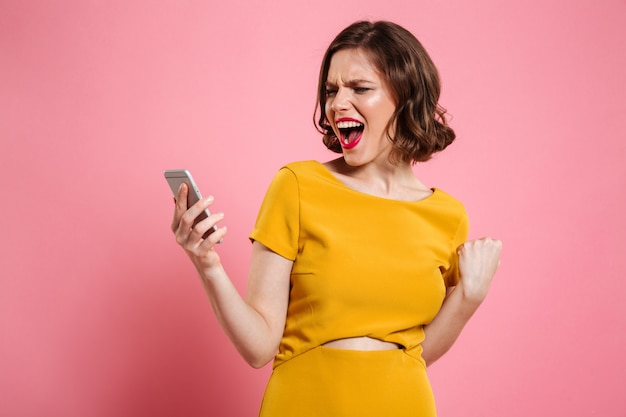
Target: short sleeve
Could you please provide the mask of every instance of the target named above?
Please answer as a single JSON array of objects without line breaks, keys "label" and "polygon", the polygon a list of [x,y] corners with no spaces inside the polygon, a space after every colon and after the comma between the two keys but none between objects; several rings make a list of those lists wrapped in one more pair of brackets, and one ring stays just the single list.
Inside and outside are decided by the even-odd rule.
[{"label": "short sleeve", "polygon": [[457,248],[467,240],[469,231],[469,223],[467,214],[464,210],[455,234],[452,240],[450,252],[450,267],[444,272],[444,280],[447,288],[458,284],[460,276],[459,272]]},{"label": "short sleeve", "polygon": [[299,189],[297,179],[293,171],[284,166],[276,175],[270,185],[260,208],[254,228],[250,235],[250,239],[261,243],[274,252],[290,260],[295,260],[298,251],[299,229]]}]

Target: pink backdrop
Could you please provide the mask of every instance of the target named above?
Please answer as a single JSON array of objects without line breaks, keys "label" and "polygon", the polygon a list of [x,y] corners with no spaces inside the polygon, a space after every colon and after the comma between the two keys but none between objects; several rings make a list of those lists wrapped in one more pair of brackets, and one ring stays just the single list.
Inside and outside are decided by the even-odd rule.
[{"label": "pink backdrop", "polygon": [[298,159],[331,159],[311,124],[317,69],[325,46],[340,29],[359,18],[392,19],[412,30],[426,45],[440,69],[444,84],[443,104],[452,114],[459,141],[432,162],[415,167],[420,178],[457,196],[466,204],[472,222],[471,237],[490,234],[505,241],[502,266],[490,295],[451,352],[430,370],[441,417],[626,416],[625,295],[626,83],[625,0],[504,2],[497,0],[456,1],[328,0],[304,3],[282,0],[270,2],[134,1],[0,1],[0,124],[2,176],[0,317],[0,416],[255,416],[270,369],[252,370],[241,360],[218,327],[192,268],[168,231],[173,201],[162,175],[164,168],[191,168],[202,188],[216,196],[216,209],[225,211],[230,233],[220,250],[237,286],[244,292],[250,248],[247,236],[268,183],[281,164]]}]

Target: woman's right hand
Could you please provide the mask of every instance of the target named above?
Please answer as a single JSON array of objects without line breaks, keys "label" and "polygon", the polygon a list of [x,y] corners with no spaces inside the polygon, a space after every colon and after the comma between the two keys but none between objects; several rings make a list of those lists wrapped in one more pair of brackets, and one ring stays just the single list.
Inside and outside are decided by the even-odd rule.
[{"label": "woman's right hand", "polygon": [[187,198],[188,188],[184,183],[178,191],[175,199],[176,203],[171,228],[176,237],[176,241],[187,253],[197,270],[217,318],[225,332],[246,361],[254,367],[264,366],[275,357],[284,330],[289,298],[290,278],[293,262],[272,251],[259,242],[253,242],[250,271],[245,301],[241,296],[224,269],[215,247],[226,235],[226,227],[220,227],[203,240],[202,236],[224,218],[223,213],[215,213],[193,226],[194,220],[213,203],[213,197],[205,197],[191,207],[187,207]]},{"label": "woman's right hand", "polygon": [[212,269],[221,268],[220,256],[215,250],[215,245],[221,242],[226,233],[226,227],[220,227],[203,240],[202,236],[224,218],[224,213],[213,213],[207,218],[193,226],[194,220],[213,203],[213,196],[204,197],[192,206],[187,208],[187,201],[188,187],[184,183],[179,189],[175,199],[175,208],[171,228],[175,235],[176,241],[186,252],[203,279],[208,278]]}]

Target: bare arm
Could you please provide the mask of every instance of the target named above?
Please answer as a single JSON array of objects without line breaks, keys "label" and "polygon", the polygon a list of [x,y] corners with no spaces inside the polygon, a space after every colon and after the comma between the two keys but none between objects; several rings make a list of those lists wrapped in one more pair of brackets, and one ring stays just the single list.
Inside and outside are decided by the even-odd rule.
[{"label": "bare arm", "polygon": [[465,325],[476,311],[486,296],[498,266],[502,245],[500,241],[486,238],[464,243],[458,250],[459,257],[460,280],[457,286],[449,290],[441,309],[434,319],[425,329],[426,338],[422,344],[423,350],[422,356],[428,365],[432,364],[450,349],[459,336]]},{"label": "bare arm", "polygon": [[178,193],[172,226],[177,242],[185,250],[198,272],[217,318],[225,332],[244,359],[253,367],[261,367],[268,363],[276,353],[284,328],[288,300],[289,280],[292,262],[271,251],[258,242],[254,242],[246,299],[242,298],[230,280],[214,247],[226,235],[226,228],[222,227],[203,240],[204,233],[223,218],[223,214],[215,213],[199,223],[192,229],[193,220],[213,202],[211,198],[204,198],[187,210],[187,187],[183,185]]}]

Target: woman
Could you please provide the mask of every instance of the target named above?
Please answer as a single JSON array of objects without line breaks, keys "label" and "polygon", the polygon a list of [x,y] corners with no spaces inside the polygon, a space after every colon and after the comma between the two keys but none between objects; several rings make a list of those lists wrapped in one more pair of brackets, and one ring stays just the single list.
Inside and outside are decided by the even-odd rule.
[{"label": "woman", "polygon": [[221,325],[245,360],[257,368],[274,359],[274,370],[268,384],[261,409],[261,416],[436,416],[436,410],[425,368],[449,350],[464,326],[485,297],[500,260],[501,242],[488,238],[467,242],[468,221],[463,205],[443,191],[428,188],[415,177],[411,166],[446,148],[456,138],[438,104],[440,85],[436,68],[417,39],[402,27],[388,22],[357,22],[341,32],[328,48],[321,67],[318,94],[320,114],[317,122],[327,147],[343,156],[324,164],[313,161],[296,162],[281,168],[270,186],[252,233],[252,258],[246,297],[242,299],[226,274],[214,246],[227,234],[223,226],[203,241],[202,234],[224,218],[217,213],[192,228],[193,220],[213,202],[211,196],[188,208],[185,186],[179,190],[172,227],[178,243],[185,249],[197,269]]}]

